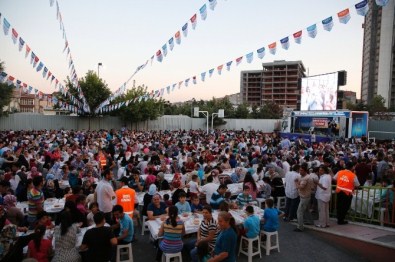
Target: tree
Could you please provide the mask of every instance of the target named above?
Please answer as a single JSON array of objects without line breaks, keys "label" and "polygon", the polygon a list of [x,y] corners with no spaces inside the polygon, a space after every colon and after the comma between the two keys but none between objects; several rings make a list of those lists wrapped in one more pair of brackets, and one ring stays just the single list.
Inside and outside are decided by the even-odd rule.
[{"label": "tree", "polygon": [[[12,92],[15,87],[13,85],[9,86],[8,84],[4,83],[0,83],[0,116],[7,114],[7,112],[4,112],[3,109],[6,106],[10,104],[12,96]],[[5,68],[4,63],[3,61],[0,61],[0,72],[4,71]]]},{"label": "tree", "polygon": [[[129,121],[133,123],[138,122],[149,120],[155,120],[164,113],[165,103],[164,99],[154,99],[150,98],[146,99],[148,96],[147,88],[143,86],[138,86],[127,91],[125,95],[115,100],[114,103],[121,101],[127,101],[131,100],[132,102],[129,103],[128,106],[124,106],[119,109],[110,113],[113,115],[120,116],[123,121]],[[134,100],[139,99],[136,101]]]},{"label": "tree", "polygon": [[379,120],[389,120],[388,110],[385,105],[386,101],[385,98],[380,95],[376,95],[369,101],[368,106],[369,114],[371,118]]},{"label": "tree", "polygon": [[347,102],[346,105],[346,109],[353,111],[368,111],[368,108],[366,104],[365,104],[361,101],[357,102],[359,103],[354,104],[350,102]]},{"label": "tree", "polygon": [[283,115],[283,108],[279,105],[277,104],[273,101],[265,101],[264,105],[260,107],[260,118],[265,119],[281,119]]},{"label": "tree", "polygon": [[239,105],[238,106],[235,111],[234,116],[236,118],[241,119],[245,119],[249,118],[250,113],[248,107],[249,106],[245,103]]}]

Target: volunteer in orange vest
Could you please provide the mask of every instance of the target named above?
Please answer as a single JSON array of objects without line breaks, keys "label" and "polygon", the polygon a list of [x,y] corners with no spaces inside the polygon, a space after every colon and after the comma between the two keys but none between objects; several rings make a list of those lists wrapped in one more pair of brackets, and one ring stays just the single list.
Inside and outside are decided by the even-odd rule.
[{"label": "volunteer in orange vest", "polygon": [[100,163],[100,166],[101,170],[104,170],[106,165],[107,165],[107,159],[105,153],[103,152],[104,150],[99,148],[98,154],[98,158],[100,159],[98,159]]},{"label": "volunteer in orange vest", "polygon": [[123,177],[117,181],[121,182],[120,183],[120,188],[115,192],[117,201],[117,205],[121,205],[123,208],[125,214],[128,214],[133,220],[133,215],[135,207],[135,203],[138,203],[138,200],[137,195],[134,189],[128,187],[128,179],[127,177]]},{"label": "volunteer in orange vest", "polygon": [[351,161],[346,164],[346,169],[338,171],[336,175],[332,178],[337,182],[336,190],[337,196],[337,223],[340,225],[348,224],[348,221],[344,220],[350,207],[355,187],[358,187],[360,184],[357,177],[354,172],[354,165]]}]

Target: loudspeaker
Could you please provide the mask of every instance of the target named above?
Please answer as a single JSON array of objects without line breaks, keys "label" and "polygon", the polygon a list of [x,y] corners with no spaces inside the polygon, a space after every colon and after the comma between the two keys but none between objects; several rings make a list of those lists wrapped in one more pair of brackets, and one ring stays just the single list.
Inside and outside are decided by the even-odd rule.
[{"label": "loudspeaker", "polygon": [[342,71],[338,71],[338,84],[339,86],[343,86],[347,84],[347,71],[343,70]]}]

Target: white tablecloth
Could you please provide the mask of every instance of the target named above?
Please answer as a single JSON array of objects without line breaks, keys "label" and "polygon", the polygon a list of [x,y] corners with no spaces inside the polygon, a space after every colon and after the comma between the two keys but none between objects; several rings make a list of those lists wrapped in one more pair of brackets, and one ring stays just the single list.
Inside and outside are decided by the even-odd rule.
[{"label": "white tablecloth", "polygon": [[[49,213],[57,213],[63,210],[65,203],[65,198],[61,199],[49,198],[44,201],[44,211],[48,212]],[[27,214],[28,212],[28,202],[26,201],[24,202],[18,202],[16,206],[18,208],[23,212],[21,213]]]},{"label": "white tablecloth", "polygon": [[357,213],[367,215],[369,219],[370,218],[372,217],[374,209],[375,204],[379,204],[380,202],[380,193],[381,191],[376,189],[376,193],[373,189],[369,193],[369,195],[367,190],[361,190],[357,191],[356,195],[353,196],[351,204],[351,209]]}]

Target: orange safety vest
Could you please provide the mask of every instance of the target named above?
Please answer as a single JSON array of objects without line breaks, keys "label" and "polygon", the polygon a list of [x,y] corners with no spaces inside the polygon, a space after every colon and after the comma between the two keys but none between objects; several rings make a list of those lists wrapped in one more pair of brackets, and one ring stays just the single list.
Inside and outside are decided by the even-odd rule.
[{"label": "orange safety vest", "polygon": [[107,160],[105,156],[103,155],[105,154],[101,154],[99,155],[100,167],[103,169],[107,164]]},{"label": "orange safety vest", "polygon": [[354,183],[355,175],[352,171],[346,170],[342,170],[338,172],[337,177],[337,182],[336,193],[338,193],[341,191],[342,191],[348,195],[350,195],[353,193],[354,187]]},{"label": "orange safety vest", "polygon": [[123,208],[124,213],[129,215],[132,219],[133,218],[133,214],[135,203],[135,190],[132,189],[128,187],[126,188],[121,188],[117,190],[116,189],[117,205],[121,205]]}]

